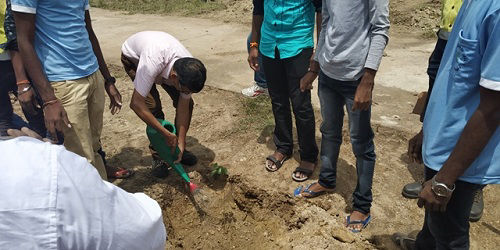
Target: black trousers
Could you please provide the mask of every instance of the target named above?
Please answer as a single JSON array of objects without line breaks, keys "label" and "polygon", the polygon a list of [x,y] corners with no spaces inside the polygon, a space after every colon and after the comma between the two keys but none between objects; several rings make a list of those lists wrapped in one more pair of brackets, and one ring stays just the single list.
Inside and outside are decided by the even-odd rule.
[{"label": "black trousers", "polygon": [[292,120],[290,102],[295,116],[301,160],[309,162],[316,163],[318,155],[318,149],[315,138],[315,118],[311,100],[311,91],[307,90],[303,92],[300,91],[300,79],[307,73],[309,65],[309,61],[313,51],[313,48],[305,48],[297,55],[290,58],[280,59],[279,52],[276,48],[276,53],[275,58],[263,56],[263,65],[267,81],[269,94],[271,98],[273,112],[275,120],[274,141],[278,152],[291,156],[293,151]]},{"label": "black trousers", "polygon": [[[455,184],[456,187],[444,213],[440,212],[432,212],[426,209],[425,214],[424,224],[422,229],[417,236],[416,243],[416,248],[420,250],[431,249],[437,249],[466,250],[470,248],[469,237],[469,218],[474,199],[475,193],[485,186],[458,180]],[[437,172],[427,167],[425,169],[425,177],[426,181],[431,179]]]}]

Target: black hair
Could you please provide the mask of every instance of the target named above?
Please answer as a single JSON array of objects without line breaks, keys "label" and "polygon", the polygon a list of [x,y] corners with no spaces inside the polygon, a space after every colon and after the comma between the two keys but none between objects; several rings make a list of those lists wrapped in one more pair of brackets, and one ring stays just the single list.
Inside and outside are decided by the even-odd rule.
[{"label": "black hair", "polygon": [[177,74],[180,84],[186,87],[194,93],[198,93],[203,89],[206,79],[206,69],[202,62],[195,58],[185,57],[187,58],[181,58],[176,61],[173,66],[174,70]]}]

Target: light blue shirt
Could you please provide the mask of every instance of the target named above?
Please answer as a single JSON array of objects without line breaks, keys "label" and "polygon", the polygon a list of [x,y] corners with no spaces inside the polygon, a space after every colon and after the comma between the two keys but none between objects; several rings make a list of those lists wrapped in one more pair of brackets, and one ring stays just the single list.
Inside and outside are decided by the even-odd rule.
[{"label": "light blue shirt", "polygon": [[85,10],[89,10],[89,4],[88,0],[12,0],[12,10],[18,12],[36,14],[35,49],[42,65],[49,82],[79,79],[90,75],[98,70],[98,63],[93,51],[86,28],[85,21]]},{"label": "light blue shirt", "polygon": [[[433,89],[425,116],[424,125],[423,157],[425,165],[434,170],[439,171],[450,155],[463,131],[466,124],[479,105],[480,99],[479,91],[480,86],[495,91],[500,91],[500,1],[494,0],[465,0],[456,20],[448,41]],[[485,148],[466,171],[459,179],[467,182],[479,184],[500,184],[500,128],[496,129]],[[500,112],[500,107],[496,110]]]}]

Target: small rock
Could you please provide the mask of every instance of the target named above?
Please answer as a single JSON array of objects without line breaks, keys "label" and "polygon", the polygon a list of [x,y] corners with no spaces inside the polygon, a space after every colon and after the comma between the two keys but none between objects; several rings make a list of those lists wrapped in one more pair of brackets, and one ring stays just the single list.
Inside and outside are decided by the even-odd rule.
[{"label": "small rock", "polygon": [[349,232],[344,228],[336,227],[338,228],[333,228],[331,232],[332,236],[337,240],[346,243],[352,243],[355,241],[355,237]]}]

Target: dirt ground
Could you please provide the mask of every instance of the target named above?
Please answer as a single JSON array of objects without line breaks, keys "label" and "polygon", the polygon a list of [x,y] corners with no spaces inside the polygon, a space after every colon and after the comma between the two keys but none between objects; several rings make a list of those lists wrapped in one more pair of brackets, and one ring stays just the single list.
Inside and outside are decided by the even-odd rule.
[{"label": "dirt ground", "polygon": [[[416,98],[414,94],[394,88],[377,87],[375,91],[374,117],[386,117],[386,119],[374,119],[373,126],[375,133],[376,152],[378,157],[373,185],[374,197],[372,212],[374,220],[362,233],[356,235],[348,232],[343,226],[344,219],[351,207],[351,195],[355,185],[355,160],[351,152],[346,129],[338,167],[338,186],[335,193],[311,200],[292,198],[292,190],[299,185],[292,181],[290,175],[298,163],[297,153],[278,172],[268,173],[264,168],[264,159],[274,148],[271,138],[272,127],[261,121],[249,126],[242,124],[240,120],[248,120],[249,115],[245,107],[250,102],[270,102],[266,97],[248,101],[239,94],[211,87],[207,87],[194,97],[196,104],[187,144],[189,149],[199,157],[199,164],[186,168],[194,182],[201,185],[205,199],[200,202],[188,196],[178,175],[172,171],[166,179],[154,178],[150,173],[150,157],[147,147],[148,143],[143,122],[127,107],[115,117],[106,112],[102,141],[111,164],[134,169],[136,173],[132,179],[114,182],[130,192],[145,192],[161,204],[168,233],[168,248],[209,249],[396,249],[390,239],[391,234],[398,231],[407,232],[418,230],[422,225],[423,211],[417,207],[415,201],[403,198],[400,193],[404,184],[422,179],[422,166],[408,163],[405,154],[408,140],[419,128],[418,116],[409,114]],[[485,212],[480,222],[471,224],[472,249],[494,249],[499,242],[500,222],[498,186],[485,189]],[[118,85],[127,104],[130,100],[132,85],[118,66],[113,66],[112,70],[119,78]],[[211,163],[217,163],[229,169],[229,178],[210,177]],[[174,112],[167,94],[161,93],[167,118],[172,121]],[[322,119],[316,111],[317,128]],[[317,180],[319,167],[311,179]],[[318,127],[316,138],[319,144],[320,136]],[[269,105],[262,105],[266,110],[270,112]]]},{"label": "dirt ground", "polygon": [[[129,15],[97,9],[92,10],[94,26],[112,71],[118,79],[117,85],[123,96],[124,109],[114,116],[105,111],[102,142],[110,164],[136,170],[135,176],[126,180],[115,180],[115,184],[131,192],[145,192],[161,204],[168,233],[168,249],[396,249],[389,237],[396,232],[411,232],[419,229],[423,221],[423,210],[418,208],[415,201],[401,197],[401,189],[406,183],[423,180],[422,166],[408,163],[406,155],[407,142],[421,127],[418,116],[410,114],[416,99],[416,92],[426,89],[427,80],[425,74],[426,60],[432,49],[433,40],[422,40],[422,36],[434,29],[439,0],[391,1],[392,22],[391,39],[375,88],[372,121],[375,137],[377,160],[373,185],[374,199],[372,210],[373,221],[361,234],[352,234],[344,228],[343,223],[351,208],[351,196],[355,186],[356,176],[355,162],[346,128],[338,165],[338,185],[335,193],[309,200],[293,198],[292,191],[299,185],[291,180],[291,173],[298,164],[297,147],[293,159],[287,161],[279,171],[271,174],[264,169],[264,158],[274,150],[272,139],[273,125],[255,116],[271,112],[267,97],[249,101],[236,92],[252,79],[245,62],[244,38],[249,28],[236,23],[248,23],[252,2],[235,0],[229,8],[221,12],[205,14],[202,18],[164,17],[145,15]],[[119,65],[119,47],[128,34],[147,29],[166,30],[176,36],[206,63],[209,70],[208,87],[194,96],[195,108],[186,147],[200,158],[197,165],[186,168],[194,182],[202,187],[203,200],[194,199],[186,193],[180,178],[173,170],[165,180],[151,176],[151,163],[144,123],[128,107],[133,87]],[[481,221],[471,224],[471,249],[497,249],[500,242],[500,186],[487,186],[484,192],[485,208]],[[213,162],[226,167],[230,173],[228,177],[213,178],[210,174]],[[168,96],[162,91],[161,95],[167,119],[173,121],[174,111]],[[316,139],[319,145],[321,136],[319,129],[321,118],[316,104]],[[249,104],[265,109],[256,113],[248,112]],[[319,172],[319,167],[307,183],[317,180]],[[316,87],[313,102],[317,103]]]}]

